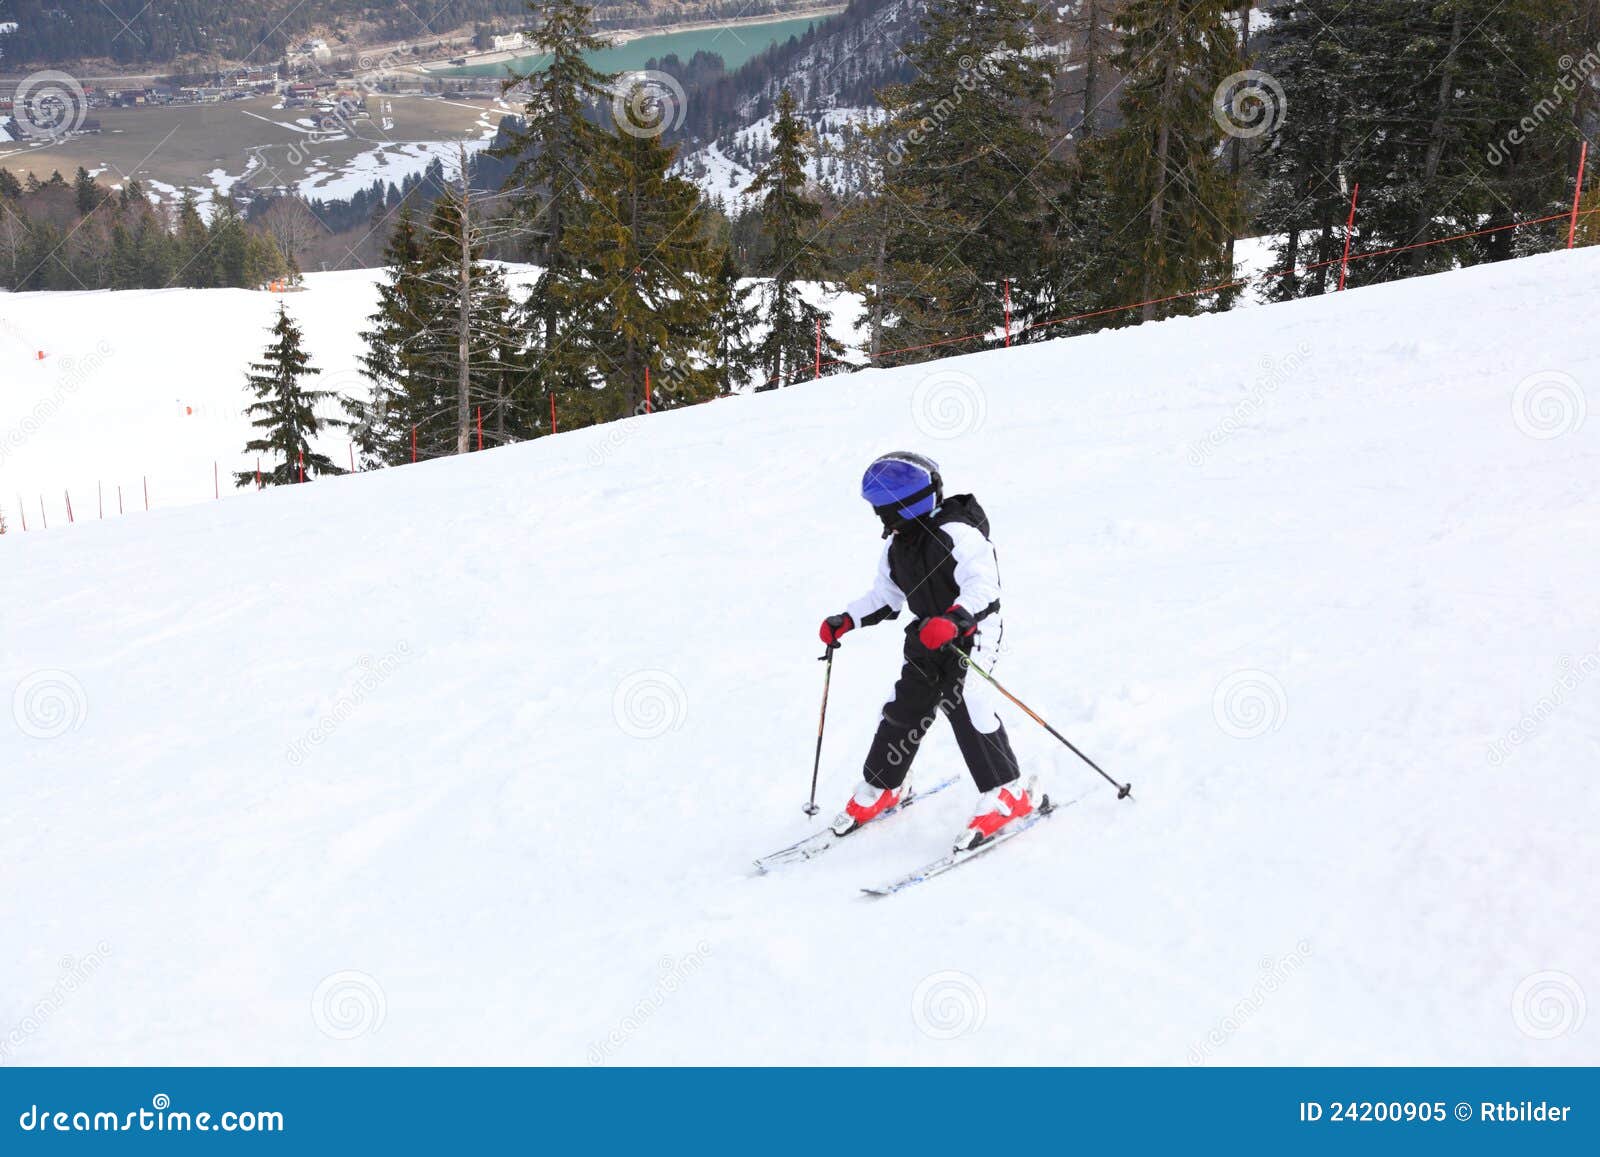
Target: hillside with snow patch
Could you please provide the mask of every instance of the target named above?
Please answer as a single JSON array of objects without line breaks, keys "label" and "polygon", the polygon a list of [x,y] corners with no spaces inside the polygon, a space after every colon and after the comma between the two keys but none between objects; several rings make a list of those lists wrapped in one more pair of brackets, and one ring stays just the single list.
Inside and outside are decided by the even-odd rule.
[{"label": "hillside with snow patch", "polygon": [[[1589,318],[1600,281],[1600,252],[1582,250],[1298,302],[831,379],[457,458],[0,539],[0,692],[0,844],[5,850],[0,1018],[3,1063],[1600,1063],[1600,1036],[1573,1023],[1584,993],[1600,991],[1596,840],[1600,667],[1593,589],[1600,515],[1600,422],[1582,420],[1600,374]],[[1007,718],[1020,758],[1069,808],[988,858],[888,901],[865,901],[856,889],[946,849],[973,802],[965,783],[800,869],[753,879],[750,858],[800,836],[821,683],[815,622],[866,588],[878,550],[877,524],[854,490],[864,463],[892,447],[927,451],[988,507],[1005,579],[1006,643],[996,674],[1135,790],[1125,803],[1019,714]],[[271,307],[264,296],[211,290],[179,319],[153,294],[51,294],[49,307],[0,297],[12,396],[33,335],[52,327],[48,359],[118,351],[80,392],[144,438],[144,413],[238,385],[237,354],[194,354],[208,342],[254,349]],[[848,794],[897,663],[899,631],[889,624],[850,635],[835,665],[820,794],[828,815]],[[305,320],[314,357],[351,358],[366,288],[349,274],[349,302],[320,282]],[[24,440],[32,471],[82,452],[65,431],[102,428],[63,409]],[[950,774],[959,757],[942,724],[922,750],[918,776]]]}]

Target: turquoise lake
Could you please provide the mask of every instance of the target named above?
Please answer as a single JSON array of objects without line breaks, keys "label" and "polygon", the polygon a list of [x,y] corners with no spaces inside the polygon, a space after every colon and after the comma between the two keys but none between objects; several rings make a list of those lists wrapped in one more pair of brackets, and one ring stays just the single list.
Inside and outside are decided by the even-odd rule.
[{"label": "turquoise lake", "polygon": [[[606,72],[622,72],[642,69],[650,59],[675,54],[686,63],[696,51],[705,50],[722,55],[727,70],[732,71],[773,45],[804,34],[820,17],[809,16],[770,22],[666,33],[647,36],[594,53],[590,60],[596,67]],[[539,57],[527,56],[510,62],[435,69],[435,76],[501,76],[512,66],[524,72],[539,66]]]}]

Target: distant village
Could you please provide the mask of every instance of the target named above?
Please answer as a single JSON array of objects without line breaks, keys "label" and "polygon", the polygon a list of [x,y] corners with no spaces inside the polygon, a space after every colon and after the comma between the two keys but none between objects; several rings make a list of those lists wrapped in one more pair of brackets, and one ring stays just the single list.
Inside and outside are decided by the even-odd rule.
[{"label": "distant village", "polygon": [[[330,130],[366,117],[368,92],[402,95],[433,95],[451,99],[491,99],[501,94],[502,84],[497,77],[430,77],[415,64],[394,68],[356,70],[347,58],[336,59],[334,51],[321,39],[309,39],[289,51],[281,65],[245,66],[176,81],[131,87],[83,86],[84,116],[76,119],[75,133],[102,132],[102,122],[92,114],[97,110],[215,104],[229,101],[278,96],[284,109],[310,109]],[[0,124],[15,141],[54,139],[60,135],[59,127],[33,125],[28,118],[16,118],[12,93],[0,94]],[[527,46],[523,33],[493,36],[485,52],[450,59],[452,67],[497,57],[508,58]]]}]

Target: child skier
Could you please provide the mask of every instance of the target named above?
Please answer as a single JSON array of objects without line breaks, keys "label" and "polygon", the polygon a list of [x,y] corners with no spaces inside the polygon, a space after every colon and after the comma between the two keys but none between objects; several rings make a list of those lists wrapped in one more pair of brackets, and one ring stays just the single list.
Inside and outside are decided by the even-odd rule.
[{"label": "child skier", "polygon": [[1034,811],[1033,792],[1021,782],[1018,764],[997,711],[997,696],[986,679],[967,679],[962,654],[989,668],[1002,635],[999,574],[987,518],[972,494],[945,497],[938,464],[913,452],[893,452],[873,461],[863,476],[862,494],[882,520],[886,542],[871,591],[822,623],[821,641],[833,648],[848,631],[896,618],[907,604],[915,618],[907,627],[903,667],[866,758],[863,781],[832,827],[837,836],[847,835],[903,801],[908,773],[922,739],[941,711],[949,718],[961,752],[980,794],[976,813],[956,841],[956,851],[970,850],[992,838],[1002,827]]}]

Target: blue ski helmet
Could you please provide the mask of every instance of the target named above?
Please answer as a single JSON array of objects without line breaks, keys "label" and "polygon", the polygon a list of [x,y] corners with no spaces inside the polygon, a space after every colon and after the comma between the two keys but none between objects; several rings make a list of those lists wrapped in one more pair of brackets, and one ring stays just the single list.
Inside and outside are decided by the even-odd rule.
[{"label": "blue ski helmet", "polygon": [[938,464],[929,458],[912,452],[896,451],[879,457],[869,465],[862,479],[862,495],[883,521],[886,535],[898,529],[906,520],[932,514],[943,500],[942,480]]}]

